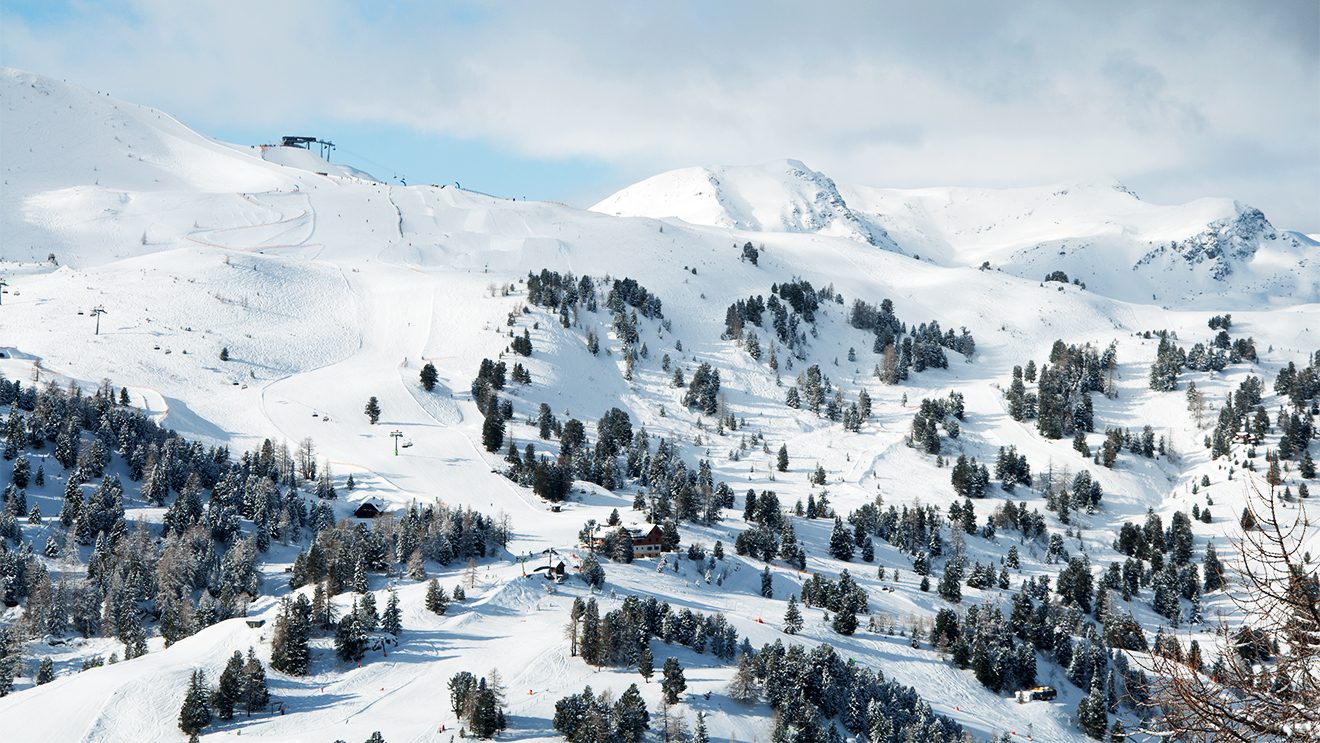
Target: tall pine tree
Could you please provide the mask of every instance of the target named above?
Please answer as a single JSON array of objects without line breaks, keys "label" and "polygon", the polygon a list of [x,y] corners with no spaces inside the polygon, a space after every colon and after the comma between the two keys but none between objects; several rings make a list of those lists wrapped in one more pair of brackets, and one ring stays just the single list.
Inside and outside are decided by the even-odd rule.
[{"label": "tall pine tree", "polygon": [[191,736],[200,733],[211,721],[212,715],[208,700],[208,692],[204,672],[198,668],[192,674],[179,715],[178,725],[183,732]]},{"label": "tall pine tree", "polygon": [[803,626],[803,618],[799,609],[796,595],[791,595],[789,599],[787,608],[784,617],[784,622],[783,631],[787,634],[795,634],[801,630]]},{"label": "tall pine tree", "polygon": [[686,680],[681,666],[676,658],[671,656],[665,661],[662,671],[663,678],[662,687],[664,698],[667,704],[673,705],[679,703],[682,694],[686,689]]},{"label": "tall pine tree", "polygon": [[398,595],[396,591],[391,589],[386,608],[381,620],[381,626],[384,631],[396,637],[400,635],[402,630],[401,621],[401,612]]},{"label": "tall pine tree", "polygon": [[211,696],[211,705],[215,715],[222,721],[232,720],[236,709],[242,702],[244,682],[243,657],[237,649],[229,659],[225,668],[220,675],[216,687]]}]

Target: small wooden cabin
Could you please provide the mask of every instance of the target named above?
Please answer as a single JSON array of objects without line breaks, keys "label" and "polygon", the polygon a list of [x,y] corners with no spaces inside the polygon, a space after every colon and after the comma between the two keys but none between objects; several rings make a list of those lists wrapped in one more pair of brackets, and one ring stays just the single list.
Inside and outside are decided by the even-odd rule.
[{"label": "small wooden cabin", "polygon": [[[661,527],[651,524],[631,524],[623,527],[631,540],[634,552],[634,558],[645,558],[656,557],[660,555],[663,538]],[[597,550],[603,549],[605,545],[605,539],[603,535],[599,534],[592,539],[592,546]],[[612,531],[618,528],[606,526],[601,528]]]},{"label": "small wooden cabin", "polygon": [[383,514],[383,510],[378,505],[371,501],[365,501],[354,510],[354,516],[361,519],[373,519]]}]

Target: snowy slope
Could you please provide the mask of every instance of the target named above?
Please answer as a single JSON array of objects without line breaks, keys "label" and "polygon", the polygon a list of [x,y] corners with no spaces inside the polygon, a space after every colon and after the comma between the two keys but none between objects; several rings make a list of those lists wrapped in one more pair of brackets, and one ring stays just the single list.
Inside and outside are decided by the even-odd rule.
[{"label": "snowy slope", "polygon": [[1265,302],[1313,301],[1320,296],[1320,244],[1301,234],[1278,231],[1258,209],[1226,199],[1201,199],[1179,206],[1148,204],[1121,184],[1069,185],[1012,189],[937,188],[908,190],[842,185],[794,160],[757,166],[683,169],[660,174],[617,192],[592,208],[605,214],[678,218],[691,223],[767,232],[806,232],[846,236],[866,243],[889,247],[946,265],[977,266],[984,264],[1036,281],[1060,270],[1096,291],[1130,301],[1210,307],[1227,297],[1251,295]]},{"label": "snowy slope", "polygon": [[654,176],[618,192],[592,207],[594,211],[619,216],[673,217],[694,224],[724,227],[750,231],[807,233],[845,237],[876,246],[894,247],[883,230],[851,209],[835,184],[829,177],[796,160],[787,160],[759,166],[711,168],[697,167],[671,171]]},{"label": "snowy slope", "polygon": [[263,160],[274,163],[315,173],[373,181],[377,180],[371,174],[348,165],[330,162],[314,152],[300,147],[273,145],[259,145],[254,148]]},{"label": "snowy slope", "polygon": [[297,191],[309,182],[328,182],[319,172],[360,180],[374,180],[357,169],[334,165],[301,148],[240,147],[219,142],[194,132],[169,115],[26,72],[0,68],[0,135],[6,146],[2,168],[5,187],[0,193],[0,230],[5,236],[0,258],[12,261],[44,261],[52,253],[59,262],[81,265],[148,253],[189,240],[207,243],[210,230],[219,225],[233,234],[250,227],[269,230],[260,237],[263,244],[274,244],[272,230],[296,231],[302,218],[295,205],[285,212],[254,200],[249,194]]},{"label": "snowy slope", "polygon": [[[552,204],[504,200],[450,188],[396,187],[359,178],[318,176],[314,164],[263,161],[259,153],[214,142],[169,117],[27,73],[7,71],[0,78],[0,269],[9,281],[0,316],[0,372],[13,379],[128,385],[135,403],[186,435],[230,444],[236,452],[268,437],[296,442],[311,436],[340,479],[350,474],[362,485],[340,513],[367,496],[395,505],[434,499],[510,514],[512,555],[551,547],[571,552],[586,519],[629,512],[633,494],[587,487],[559,513],[495,472],[500,458],[481,450],[481,416],[467,391],[481,358],[521,360],[534,384],[507,389],[518,443],[541,442],[527,420],[547,402],[559,416],[591,421],[616,405],[651,433],[683,444],[688,461],[709,457],[715,479],[745,490],[776,489],[783,504],[821,493],[806,476],[819,462],[828,471],[830,499],[842,515],[879,495],[890,505],[953,501],[948,472],[904,444],[916,403],[957,389],[966,395],[967,419],[959,441],[948,443],[983,460],[1002,445],[1017,445],[1035,468],[1090,468],[1106,491],[1105,511],[1074,517],[1094,560],[1110,560],[1114,529],[1152,508],[1167,517],[1202,501],[1189,487],[1208,474],[1214,481],[1215,512],[1241,511],[1241,494],[1202,448],[1180,393],[1156,393],[1146,387],[1156,341],[1136,335],[1144,330],[1174,329],[1184,341],[1207,340],[1210,312],[1187,308],[1190,292],[1207,292],[1202,303],[1233,312],[1235,336],[1253,335],[1263,359],[1191,378],[1215,401],[1251,374],[1264,376],[1314,350],[1320,312],[1311,264],[1275,267],[1288,273],[1292,293],[1267,301],[1256,264],[1276,258],[1292,236],[1263,237],[1250,257],[1228,255],[1233,272],[1201,283],[1178,283],[1175,302],[1118,282],[1102,292],[1040,281],[1051,259],[1038,246],[1076,239],[1128,249],[1185,240],[1227,213],[1248,234],[1265,228],[1247,209],[1226,202],[1155,208],[1106,187],[1056,194],[839,188],[798,162],[739,172],[736,169],[682,171],[648,180],[643,199],[633,203],[628,190],[587,212]],[[549,593],[514,564],[489,560],[471,600],[440,618],[422,606],[424,585],[393,578],[405,603],[405,642],[387,657],[374,655],[358,669],[335,662],[322,647],[310,677],[272,675],[272,693],[289,707],[286,716],[266,715],[210,729],[204,741],[236,740],[239,732],[278,741],[363,740],[374,729],[390,740],[449,740],[435,735],[437,724],[455,725],[444,704],[444,682],[456,671],[500,669],[510,687],[511,739],[552,740],[554,701],[589,684],[618,693],[638,677],[623,669],[597,671],[570,656],[561,631],[573,597],[585,595],[579,582]],[[173,740],[183,680],[194,666],[216,672],[233,650],[253,645],[269,656],[269,635],[231,619],[165,649],[158,637],[147,657],[74,674],[80,658],[105,648],[94,643],[39,650],[58,655],[60,678],[44,687],[21,678],[14,695],[0,699],[0,716],[13,740]],[[850,300],[890,298],[906,321],[968,327],[977,336],[972,364],[951,353],[951,366],[885,387],[872,376],[871,335],[847,325],[846,305],[827,304],[804,356],[779,374],[721,338],[725,306],[801,276]],[[1179,461],[1129,460],[1113,471],[1091,465],[1006,414],[1002,391],[1014,365],[1047,358],[1052,344],[1117,341],[1122,362],[1117,399],[1096,398],[1102,425],[1157,428],[1182,455]],[[916,690],[979,737],[1031,730],[1035,740],[1082,740],[1070,719],[1081,694],[1042,662],[1041,680],[1061,686],[1058,703],[1019,705],[942,660],[929,645],[862,631],[850,639],[832,633],[816,609],[795,642],[826,643]],[[722,613],[756,646],[787,637],[778,631],[785,600],[805,576],[776,562],[774,599],[761,598],[758,561],[729,555],[724,586],[713,586],[686,559],[660,573],[648,562],[607,566],[607,609],[628,593]],[[665,323],[642,321],[649,353],[626,380],[608,314],[586,312],[563,328],[556,312],[523,307],[527,272],[547,269],[636,279],[664,300]],[[872,565],[828,558],[829,521],[800,522],[810,570],[832,575],[847,566],[871,595],[872,612],[906,627],[946,606],[934,593],[919,592],[906,555],[877,542],[877,564],[902,570],[901,578],[878,580]],[[681,707],[689,719],[703,708],[716,739],[769,740],[772,722],[766,705],[740,706],[724,696],[729,666],[681,648],[657,648],[657,664],[672,652],[688,669],[689,697]],[[783,405],[785,384],[810,363],[818,364],[851,399],[863,388],[875,399],[873,419],[859,433]],[[717,364],[725,403],[747,426],[739,433],[716,434],[671,385],[662,355],[690,373],[699,360]],[[1133,273],[1153,283],[1153,266],[1201,282],[1212,260],[1184,268],[1184,254],[1157,253]],[[683,526],[684,540],[730,545],[742,527],[741,507],[715,527]],[[1106,289],[1100,248],[1066,253],[1069,275]],[[1016,538],[967,537],[969,557],[997,560]],[[31,493],[44,514],[57,512],[64,484],[56,477]],[[283,570],[293,551],[271,556],[265,586],[276,596],[288,591]],[[507,354],[511,315],[537,349],[527,360]],[[1226,552],[1230,519],[1194,524],[1200,544],[1213,539]],[[1022,575],[1057,574],[1032,545],[1024,545]],[[417,385],[421,364],[435,363],[441,382],[432,394]],[[772,452],[783,442],[793,454],[788,473],[774,474]],[[369,426],[361,412],[368,395],[380,398],[382,423]],[[734,243],[764,245],[757,266],[741,260]],[[964,589],[964,603],[1007,596],[997,589]],[[738,451],[748,432],[765,435],[770,448]],[[461,580],[461,566],[432,571],[448,587]],[[1045,511],[1039,493],[1020,488],[1012,497]],[[146,521],[160,521],[159,509],[129,504]],[[586,351],[589,328],[600,334],[602,354]],[[92,335],[91,306],[102,305],[101,334]],[[262,598],[252,614],[273,617],[273,599]],[[395,457],[391,430],[412,444]],[[644,686],[653,713],[658,707],[658,684]],[[1002,494],[977,505],[982,518]]]}]

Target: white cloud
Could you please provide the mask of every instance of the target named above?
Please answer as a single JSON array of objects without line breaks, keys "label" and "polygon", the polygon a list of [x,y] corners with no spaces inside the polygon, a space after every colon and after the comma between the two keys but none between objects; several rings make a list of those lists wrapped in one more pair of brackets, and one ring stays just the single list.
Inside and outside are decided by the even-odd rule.
[{"label": "white cloud", "polygon": [[88,6],[63,23],[36,25],[6,18],[3,61],[176,112],[193,122],[235,121],[267,126],[328,118],[383,122],[485,140],[534,158],[587,156],[634,173],[696,164],[741,163],[795,156],[843,181],[899,186],[940,184],[1003,185],[1120,177],[1154,200],[1183,200],[1205,195],[1235,196],[1263,207],[1278,224],[1320,231],[1320,52],[1314,32],[1320,16],[1315,3],[926,4],[886,8],[870,3],[764,4],[480,3],[377,9],[334,2],[204,3],[140,0],[116,14]]}]

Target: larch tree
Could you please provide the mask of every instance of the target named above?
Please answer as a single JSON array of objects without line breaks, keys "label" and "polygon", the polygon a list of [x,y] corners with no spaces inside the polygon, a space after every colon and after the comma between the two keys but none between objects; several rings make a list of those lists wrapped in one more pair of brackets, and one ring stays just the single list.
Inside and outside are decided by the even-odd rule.
[{"label": "larch tree", "polygon": [[[1242,590],[1227,592],[1244,624],[1234,631],[1221,619],[1220,634],[1235,641],[1220,654],[1213,675],[1192,667],[1177,652],[1154,653],[1139,662],[1151,677],[1149,700],[1145,703],[1156,715],[1147,732],[1163,736],[1238,742],[1320,740],[1320,570],[1306,552],[1314,526],[1302,502],[1295,508],[1283,506],[1275,488],[1263,492],[1252,477],[1246,486],[1249,499],[1242,518],[1243,533],[1234,540],[1239,557],[1226,566],[1225,585],[1237,584]],[[1278,648],[1269,658],[1241,650],[1253,644],[1252,636]]]}]

